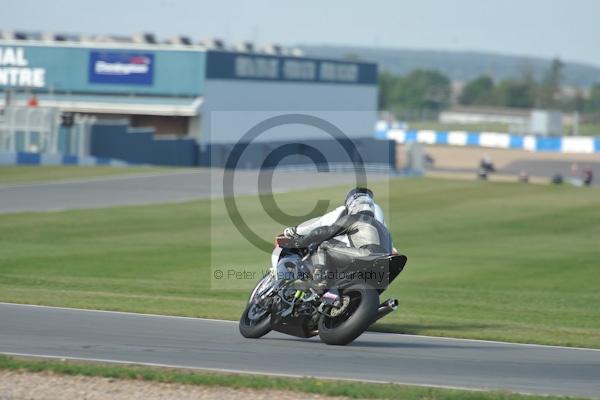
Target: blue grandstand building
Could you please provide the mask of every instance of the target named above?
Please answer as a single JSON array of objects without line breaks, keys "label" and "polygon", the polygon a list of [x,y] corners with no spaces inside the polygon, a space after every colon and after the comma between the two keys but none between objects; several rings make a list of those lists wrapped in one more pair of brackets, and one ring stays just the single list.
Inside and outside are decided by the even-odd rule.
[{"label": "blue grandstand building", "polygon": [[[371,136],[376,120],[377,98],[377,66],[372,63],[354,61],[307,58],[276,47],[268,51],[255,51],[249,45],[241,49],[227,49],[222,45],[193,44],[188,40],[171,43],[158,43],[154,40],[92,40],[79,37],[53,37],[51,41],[41,36],[5,35],[0,40],[0,109],[8,105],[25,105],[35,95],[37,105],[65,112],[91,116],[100,124],[104,121],[125,121],[130,128],[152,129],[154,138],[174,138],[192,140],[199,145],[236,143],[248,127],[234,124],[240,118],[234,117],[221,129],[211,121],[211,113],[271,113],[294,112],[321,113],[322,117],[335,124],[350,138],[366,138]],[[301,130],[287,129],[284,139],[290,141],[311,138],[311,133]]]}]

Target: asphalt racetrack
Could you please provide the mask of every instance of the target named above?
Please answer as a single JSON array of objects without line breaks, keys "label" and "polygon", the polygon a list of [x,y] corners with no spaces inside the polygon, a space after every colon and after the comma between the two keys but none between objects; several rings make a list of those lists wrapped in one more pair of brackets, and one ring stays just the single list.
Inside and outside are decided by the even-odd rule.
[{"label": "asphalt racetrack", "polygon": [[[224,196],[223,184],[224,172],[220,169],[191,169],[172,172],[91,178],[77,180],[5,185],[0,185],[0,213],[6,213],[36,211],[57,211],[82,208],[95,208],[130,205],[156,204],[189,201],[199,199]],[[259,170],[235,170],[233,195],[254,195],[271,191],[282,192],[346,184],[352,185],[356,182],[354,173],[279,172],[273,175],[272,188],[258,183]],[[387,174],[368,174],[369,181],[389,178]],[[226,190],[225,195],[232,194]]]},{"label": "asphalt racetrack", "polygon": [[476,389],[499,389],[530,393],[593,397],[600,397],[600,351],[555,347],[377,333],[366,333],[349,346],[341,347],[324,345],[316,338],[304,340],[272,332],[258,340],[245,339],[239,334],[236,322],[176,317],[95,311],[0,303],[0,353],[19,355],[96,360],[249,373],[343,379]]},{"label": "asphalt racetrack", "polygon": [[[224,173],[223,169],[213,168],[211,169],[188,169],[171,172],[114,176],[62,181],[0,185],[0,213],[7,213],[37,211],[59,211],[73,209],[168,203],[188,201],[206,198],[222,197],[224,193],[223,187]],[[278,171],[273,175],[272,188],[258,184],[259,170],[235,170],[233,195],[254,195],[271,191],[275,193],[347,184],[351,187],[357,181],[354,173],[338,172],[327,173]],[[558,171],[569,177],[567,171],[570,164],[565,162],[533,162],[517,163],[500,172],[515,173],[523,169],[530,170],[532,175],[551,176]],[[368,182],[391,178],[387,173],[369,173]],[[600,176],[600,163],[594,165],[596,176]],[[475,172],[470,169],[460,169],[453,172]]]}]

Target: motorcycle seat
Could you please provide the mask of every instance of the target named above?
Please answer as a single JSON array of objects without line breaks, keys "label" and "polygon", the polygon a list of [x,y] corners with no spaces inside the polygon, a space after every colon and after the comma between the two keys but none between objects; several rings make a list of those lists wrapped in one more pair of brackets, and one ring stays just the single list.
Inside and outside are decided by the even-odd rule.
[{"label": "motorcycle seat", "polygon": [[378,260],[385,260],[391,257],[391,255],[382,253],[374,253],[366,256],[358,257],[354,258],[354,261],[358,263],[372,263]]},{"label": "motorcycle seat", "polygon": [[390,270],[402,270],[407,260],[406,256],[402,255],[394,254],[380,254],[375,253],[367,256],[358,257],[353,260],[353,264],[359,268],[386,268]]},{"label": "motorcycle seat", "polygon": [[395,254],[377,253],[373,253],[367,256],[357,257],[353,261],[360,263],[373,263],[380,260],[383,261],[388,262],[393,260],[404,256],[399,255]]}]

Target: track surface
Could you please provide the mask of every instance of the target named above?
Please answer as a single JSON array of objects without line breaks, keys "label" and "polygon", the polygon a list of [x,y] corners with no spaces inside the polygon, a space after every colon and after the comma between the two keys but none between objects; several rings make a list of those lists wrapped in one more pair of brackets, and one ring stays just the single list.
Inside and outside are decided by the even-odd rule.
[{"label": "track surface", "polygon": [[[543,160],[521,160],[512,162],[502,167],[497,169],[498,174],[515,175],[515,183],[520,172],[525,171],[530,177],[546,178],[548,183],[555,175],[559,174],[564,178],[565,182],[572,177],[571,168],[573,161]],[[475,180],[478,173],[478,168],[454,168],[434,167],[428,169],[432,171],[447,172],[469,173]],[[593,186],[600,186],[600,162],[588,162],[583,165],[592,170],[594,178],[592,182]],[[576,175],[577,178],[581,178],[581,170]]]},{"label": "track surface", "polygon": [[[0,213],[36,211],[55,211],[80,208],[94,208],[130,205],[153,204],[188,201],[198,199],[223,196],[223,170],[215,168],[209,169],[184,170],[176,172],[84,179],[80,180],[6,185],[0,185]],[[351,173],[281,172],[276,172],[273,177],[272,189],[258,185],[259,170],[239,170],[235,172],[234,187],[234,195],[251,195],[271,191],[280,192],[316,187],[324,187],[355,183],[355,176]],[[369,174],[369,180],[387,179],[385,174]]]},{"label": "track surface", "polygon": [[243,372],[307,376],[481,389],[502,389],[531,393],[600,397],[600,351],[541,346],[375,333],[366,333],[351,345],[344,347],[327,346],[316,339],[304,340],[272,333],[259,340],[242,339],[234,322],[197,319],[6,304],[0,304],[0,353],[104,360]]}]

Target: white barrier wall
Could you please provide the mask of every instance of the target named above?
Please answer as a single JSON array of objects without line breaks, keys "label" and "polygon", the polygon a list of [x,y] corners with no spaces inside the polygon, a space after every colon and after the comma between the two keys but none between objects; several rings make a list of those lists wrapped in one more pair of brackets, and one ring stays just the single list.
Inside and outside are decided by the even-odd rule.
[{"label": "white barrier wall", "polygon": [[375,131],[375,137],[394,140],[399,143],[409,143],[413,142],[436,145],[465,146],[472,146],[509,149],[521,149],[534,152],[556,152],[578,154],[587,154],[600,153],[600,137],[572,136],[545,136],[523,135],[508,133],[484,132],[449,131],[413,130],[390,129]]}]

